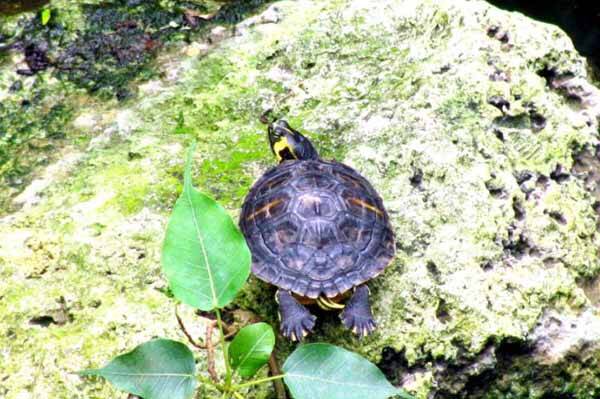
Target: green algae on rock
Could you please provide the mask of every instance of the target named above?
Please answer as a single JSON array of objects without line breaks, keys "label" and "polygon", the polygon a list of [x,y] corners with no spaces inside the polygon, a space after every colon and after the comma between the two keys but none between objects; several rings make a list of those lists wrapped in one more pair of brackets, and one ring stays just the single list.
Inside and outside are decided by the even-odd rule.
[{"label": "green algae on rock", "polygon": [[[136,83],[156,76],[154,61],[159,49],[192,40],[192,36],[207,32],[214,23],[201,19],[188,19],[186,12],[200,13],[212,11],[219,22],[233,24],[245,14],[260,6],[262,1],[234,1],[219,8],[212,2],[191,2],[119,0],[86,2],[54,0],[48,6],[53,18],[45,25],[33,11],[22,15],[0,15],[0,63],[5,62],[0,78],[0,178],[12,188],[0,196],[0,214],[11,208],[10,200],[30,182],[34,171],[54,160],[52,154],[66,144],[62,140],[70,130],[64,128],[72,119],[73,109],[80,107],[82,102],[109,101],[114,98],[123,102],[135,95]],[[69,134],[69,140],[77,140],[82,137]],[[23,12],[28,8],[18,7]]]},{"label": "green algae on rock", "polygon": [[[594,368],[600,355],[600,340],[594,335],[582,335],[582,326],[598,324],[596,289],[599,271],[595,176],[586,165],[594,165],[598,140],[598,114],[584,59],[577,55],[567,37],[558,29],[494,8],[481,1],[338,0],[329,2],[279,1],[265,12],[277,14],[214,33],[219,43],[197,43],[158,51],[158,69],[149,81],[134,88],[139,97],[122,105],[89,103],[67,109],[75,124],[65,126],[67,139],[82,131],[89,137],[58,156],[78,155],[22,198],[23,207],[0,220],[0,285],[0,347],[7,349],[0,375],[0,394],[9,397],[116,397],[106,384],[85,383],[66,372],[96,365],[156,335],[184,340],[173,328],[172,304],[158,270],[159,249],[168,211],[180,190],[182,166],[177,162],[191,136],[199,139],[201,167],[195,183],[225,205],[234,217],[249,186],[272,163],[259,115],[270,107],[308,134],[326,154],[356,168],[372,182],[385,201],[398,236],[398,258],[383,276],[373,281],[373,309],[380,328],[375,336],[358,342],[326,314],[312,340],[333,342],[368,356],[394,380],[420,397],[539,397],[560,393],[579,398],[592,398],[600,379]],[[266,286],[252,279],[235,305],[276,324],[275,305]],[[53,320],[63,307],[72,318],[43,327],[29,322],[48,315]],[[487,102],[498,95],[511,105],[505,114]],[[272,399],[273,393],[268,389],[247,396]],[[489,33],[492,28],[510,33],[505,39]],[[560,323],[580,326],[572,332],[557,327]],[[13,83],[8,77],[2,65],[3,88]],[[281,357],[291,347],[279,343]],[[560,344],[560,352],[546,349]]]}]

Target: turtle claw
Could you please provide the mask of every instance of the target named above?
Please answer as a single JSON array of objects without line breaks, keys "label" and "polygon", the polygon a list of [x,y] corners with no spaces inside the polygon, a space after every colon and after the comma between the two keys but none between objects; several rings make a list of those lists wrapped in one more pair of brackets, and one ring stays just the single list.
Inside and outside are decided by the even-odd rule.
[{"label": "turtle claw", "polygon": [[342,317],[343,324],[348,328],[355,334],[360,338],[364,337],[368,335],[374,331],[376,327],[376,323],[372,318],[368,319],[360,317],[355,317],[344,314]]},{"label": "turtle claw", "polygon": [[368,335],[373,332],[376,326],[376,323],[373,318],[368,299],[369,292],[367,287],[363,285],[356,288],[354,293],[340,316],[344,325],[361,338]]},{"label": "turtle claw", "polygon": [[284,336],[289,339],[293,341],[301,341],[311,332],[315,325],[316,317],[307,312],[308,314],[301,319],[290,319],[284,320],[281,324],[281,331]]},{"label": "turtle claw", "polygon": [[301,341],[311,332],[315,325],[316,317],[310,313],[307,309],[293,298],[289,292],[281,290],[277,291],[277,299],[279,303],[281,323],[281,333],[287,338],[293,341]]}]

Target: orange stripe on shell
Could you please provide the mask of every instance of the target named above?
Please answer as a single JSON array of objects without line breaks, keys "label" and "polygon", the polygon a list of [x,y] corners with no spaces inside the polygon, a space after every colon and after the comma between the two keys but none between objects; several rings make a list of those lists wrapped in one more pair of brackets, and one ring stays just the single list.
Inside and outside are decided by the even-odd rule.
[{"label": "orange stripe on shell", "polygon": [[356,205],[358,205],[373,212],[374,212],[380,216],[383,216],[383,212],[376,207],[366,202],[356,198],[350,198],[349,201]]},{"label": "orange stripe on shell", "polygon": [[246,216],[246,221],[249,221],[253,219],[258,215],[262,213],[268,213],[271,208],[283,202],[283,200],[279,199],[277,199],[267,204],[251,214],[247,217]]}]

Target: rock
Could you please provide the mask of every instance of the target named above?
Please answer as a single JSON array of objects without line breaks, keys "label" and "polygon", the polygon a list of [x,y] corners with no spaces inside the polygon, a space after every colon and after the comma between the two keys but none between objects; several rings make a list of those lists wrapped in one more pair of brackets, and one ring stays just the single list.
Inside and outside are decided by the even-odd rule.
[{"label": "rock", "polygon": [[251,31],[250,28],[260,24],[279,23],[282,17],[280,7],[276,4],[272,5],[266,10],[261,14],[257,16],[249,18],[237,24],[235,30],[236,35],[244,35]]},{"label": "rock", "polygon": [[600,13],[600,5],[595,2],[591,2],[580,0],[565,2],[558,2],[550,3],[521,0],[490,0],[490,3],[502,8],[513,11],[517,11],[538,20],[558,25],[562,29],[570,36],[573,41],[575,48],[584,56],[589,57],[590,63],[595,65],[596,68],[600,67],[600,30],[597,29]]},{"label": "rock", "polygon": [[583,358],[588,354],[592,355],[599,350],[600,340],[600,319],[595,312],[590,309],[578,315],[561,314],[557,312],[549,312],[542,317],[530,337],[534,348],[533,354],[537,361],[541,364],[550,366],[565,360],[567,356],[572,355]]},{"label": "rock", "polygon": [[210,46],[208,44],[202,43],[191,43],[186,50],[186,55],[192,57],[197,57],[205,54],[210,50]]},{"label": "rock", "polygon": [[61,160],[47,168],[41,177],[32,181],[30,185],[17,196],[14,199],[14,204],[18,207],[29,208],[38,204],[41,200],[44,194],[44,191],[59,178],[68,174],[76,165],[80,161],[82,154],[75,152],[71,152],[66,154]]},{"label": "rock", "polygon": [[220,42],[230,35],[230,33],[226,27],[222,26],[218,26],[214,28],[213,28],[210,33],[209,38],[211,44],[216,44]]},{"label": "rock", "polygon": [[120,110],[117,114],[115,120],[116,124],[119,134],[126,137],[130,135],[141,123],[137,118],[135,113],[130,110]]},{"label": "rock", "polygon": [[259,16],[259,21],[264,24],[269,23],[279,23],[282,18],[281,11],[280,7],[276,4],[272,5],[265,11]]},{"label": "rock", "polygon": [[[379,325],[375,335],[360,341],[340,325],[336,315],[322,314],[310,341],[326,341],[357,351],[377,363],[390,379],[421,398],[573,397],[586,399],[600,395],[598,316],[599,234],[598,89],[592,84],[586,63],[561,30],[474,0],[366,0],[323,1],[276,2],[278,19],[269,16],[262,25],[251,19],[238,24],[251,33],[232,37],[223,26],[209,32],[213,44],[203,57],[160,56],[159,72],[124,109],[115,102],[84,102],[62,126],[69,138],[73,132],[98,130],[75,151],[84,155],[60,177],[51,173],[42,191],[32,185],[29,205],[0,220],[0,242],[12,237],[18,250],[0,243],[1,342],[0,397],[117,397],[110,385],[65,373],[105,364],[111,358],[157,335],[185,341],[177,325],[159,266],[162,240],[168,215],[180,191],[185,148],[192,137],[198,137],[195,185],[218,200],[236,219],[242,199],[253,181],[274,163],[258,116],[268,108],[311,137],[326,158],[335,158],[356,168],[372,182],[384,199],[397,233],[397,258],[384,274],[371,282],[373,311]],[[277,327],[276,305],[270,289],[252,277],[231,308],[236,312],[250,311]],[[270,385],[244,395],[255,398],[273,398]],[[280,340],[278,356],[282,361],[294,345]],[[7,88],[16,79],[0,72],[0,82]],[[29,97],[29,86],[8,96]],[[198,369],[205,369],[206,357],[198,351]],[[65,301],[63,315],[56,314],[61,296]],[[25,80],[42,83],[43,72]],[[193,324],[194,314],[188,309],[185,317]],[[183,44],[174,54],[186,52]]]},{"label": "rock", "polygon": [[73,122],[73,126],[76,128],[88,131],[94,130],[97,126],[98,122],[96,115],[91,113],[92,114],[80,114]]}]

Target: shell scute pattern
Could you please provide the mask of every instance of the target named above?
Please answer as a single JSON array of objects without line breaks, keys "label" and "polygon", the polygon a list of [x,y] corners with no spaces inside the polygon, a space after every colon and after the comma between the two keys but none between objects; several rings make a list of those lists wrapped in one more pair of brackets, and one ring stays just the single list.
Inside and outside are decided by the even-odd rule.
[{"label": "shell scute pattern", "polygon": [[274,285],[302,296],[313,298],[320,296],[334,297],[376,276],[388,265],[394,255],[394,235],[380,197],[368,182],[350,167],[334,161],[314,160],[286,161],[267,171],[253,186],[243,205],[240,226],[248,240],[253,256],[253,273],[261,279]]},{"label": "shell scute pattern", "polygon": [[261,231],[262,238],[267,248],[275,255],[282,254],[285,249],[297,242],[299,233],[299,223],[294,223],[294,220],[286,219],[273,223],[272,225],[266,225]]},{"label": "shell scute pattern", "polygon": [[305,191],[296,198],[293,208],[294,212],[306,220],[317,219],[327,219],[331,220],[336,216],[338,205],[336,199],[321,191],[317,192]]}]

